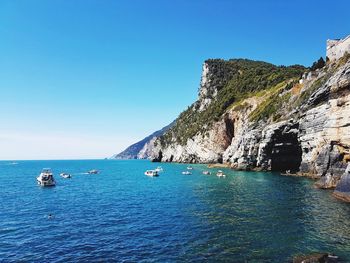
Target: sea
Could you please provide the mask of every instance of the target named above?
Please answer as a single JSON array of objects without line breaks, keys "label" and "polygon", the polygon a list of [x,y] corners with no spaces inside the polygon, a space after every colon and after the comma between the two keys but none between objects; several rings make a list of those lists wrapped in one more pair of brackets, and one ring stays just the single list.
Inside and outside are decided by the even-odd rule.
[{"label": "sea", "polygon": [[[244,172],[220,168],[226,175],[225,179],[215,176],[217,169],[210,169],[211,175],[201,174],[208,169],[205,165],[193,165],[192,175],[181,174],[188,168],[186,164],[165,163],[159,164],[143,160],[57,160],[53,161],[0,161],[0,262],[209,262],[290,262],[295,256],[321,252],[332,252],[344,262],[350,262],[350,205],[334,198],[330,191],[313,188],[314,182],[306,178],[288,177],[273,172]],[[55,187],[40,187],[35,180],[43,168],[52,168],[57,183]],[[164,170],[159,177],[147,177],[144,170],[156,168],[160,164]],[[63,172],[71,173],[72,179],[64,179],[58,175]],[[91,169],[98,169],[100,174],[86,174]]]}]

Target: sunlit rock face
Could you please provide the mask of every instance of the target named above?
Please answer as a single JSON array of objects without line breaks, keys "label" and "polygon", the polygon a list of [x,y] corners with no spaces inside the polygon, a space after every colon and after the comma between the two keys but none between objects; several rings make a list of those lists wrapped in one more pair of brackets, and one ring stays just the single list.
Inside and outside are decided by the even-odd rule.
[{"label": "sunlit rock face", "polygon": [[[215,123],[214,127],[210,130],[205,135],[199,134],[192,138],[187,141],[186,144],[182,145],[178,143],[174,143],[167,147],[163,147],[159,144],[154,148],[153,152],[154,152],[153,156],[155,159],[159,159],[164,162],[170,162],[203,163],[211,163],[222,162],[222,155],[224,150],[230,145],[233,131],[233,123],[229,116],[228,116],[221,121],[216,123]],[[161,152],[163,158],[159,158],[159,154]]]},{"label": "sunlit rock face", "polygon": [[[303,89],[307,90],[321,79],[325,80],[323,84],[313,91],[308,99],[296,108],[284,110],[297,99],[292,97],[286,103],[285,108],[278,109],[284,117],[284,121],[275,122],[270,119],[253,123],[249,117],[264,100],[260,97],[253,97],[243,100],[244,107],[235,107],[228,109],[224,115],[209,128],[189,139],[183,145],[174,141],[165,147],[160,145],[153,146],[152,157],[160,161],[191,162],[201,162],[206,163],[221,162],[228,163],[233,167],[239,169],[254,169],[297,172],[319,177],[324,176],[328,173],[332,176],[340,176],[345,169],[347,152],[350,144],[350,94],[349,90],[350,78],[350,62],[342,66],[330,66],[319,71],[318,77],[303,84]],[[201,87],[199,94],[199,101],[205,100],[210,90],[210,94],[216,94],[219,89],[210,87],[210,68],[205,64],[203,68]],[[160,151],[162,155],[162,159],[157,156]]]},{"label": "sunlit rock face", "polygon": [[[284,80],[277,85],[261,90],[260,83],[265,81],[259,67],[245,75],[249,70],[246,65],[257,62],[240,60],[245,66],[240,68],[228,61],[217,59],[209,59],[203,63],[198,98],[188,109],[190,121],[185,122],[185,133],[178,134],[173,123],[129,148],[115,158],[147,158],[159,162],[208,163],[223,163],[235,169],[275,171],[313,177],[318,179],[315,185],[320,188],[334,189],[338,196],[344,195],[349,176],[344,172],[350,161],[350,61],[345,52],[344,46],[350,39],[329,43],[328,53],[330,60],[325,66],[314,71],[304,68],[299,76]],[[249,86],[249,94],[234,93],[238,100],[224,100],[232,90],[226,88],[235,83],[248,83],[251,78],[257,78],[256,87]],[[191,120],[195,120],[200,117],[204,119],[194,132],[187,136],[186,132],[192,128]],[[225,109],[213,118],[205,113],[214,106],[218,109]],[[246,87],[242,86],[240,91],[244,91]],[[227,103],[222,106],[221,101]],[[273,78],[275,73],[268,77]]]},{"label": "sunlit rock face", "polygon": [[[260,96],[254,96],[245,99],[237,106],[231,107],[211,126],[181,144],[175,140],[177,135],[173,135],[173,141],[165,147],[159,144],[153,145],[151,157],[154,161],[173,162],[204,163],[225,163],[235,169],[250,170],[268,170],[293,173],[319,178],[316,184],[317,187],[322,188],[338,189],[337,194],[342,193],[339,189],[345,189],[349,178],[344,173],[350,159],[350,61],[341,65],[333,63],[318,71],[314,78],[302,82],[299,93],[293,93],[293,89],[281,91],[280,97],[290,92],[289,99],[277,111],[276,115],[283,116],[277,122],[272,118],[254,121],[250,118],[263,102],[265,98]],[[204,64],[200,91],[197,110],[201,110],[208,106],[208,93],[218,97],[220,88],[210,86],[210,67]],[[301,103],[296,104],[304,94],[309,94]]]},{"label": "sunlit rock face", "polygon": [[221,59],[212,59],[204,62],[202,67],[202,71],[200,84],[198,92],[198,99],[195,103],[194,109],[200,112],[207,108],[210,103],[214,100],[220,90],[224,87],[235,72],[232,68],[225,68],[221,67]]}]

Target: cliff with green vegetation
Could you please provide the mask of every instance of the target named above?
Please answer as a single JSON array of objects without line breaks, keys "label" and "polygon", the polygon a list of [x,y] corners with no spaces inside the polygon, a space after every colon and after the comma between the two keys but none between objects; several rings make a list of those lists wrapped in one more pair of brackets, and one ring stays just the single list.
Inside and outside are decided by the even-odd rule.
[{"label": "cliff with green vegetation", "polygon": [[[185,145],[189,139],[193,138],[196,134],[203,134],[212,127],[214,123],[218,122],[229,108],[239,105],[244,99],[258,95],[262,95],[264,91],[272,89],[278,89],[278,87],[287,83],[291,87],[291,82],[297,81],[305,70],[303,66],[296,65],[287,67],[283,66],[276,66],[272,64],[264,62],[241,59],[233,59],[228,61],[217,59],[211,59],[204,62],[199,99],[180,115],[176,121],[175,125],[163,135],[159,137],[159,143],[164,147],[175,142],[181,145]],[[272,107],[266,112],[261,112],[261,114],[272,114]],[[259,116],[254,117],[259,118]]]},{"label": "cliff with green vegetation", "polygon": [[214,163],[221,163],[234,169],[249,170],[278,171],[287,175],[307,176],[317,179],[316,187],[335,189],[334,195],[341,199],[350,201],[350,135],[350,56],[348,52],[343,52],[343,56],[338,59],[327,60],[319,59],[309,69],[299,65],[287,66],[278,66],[264,62],[241,59],[224,60],[218,59],[211,59],[204,62],[199,91],[197,100],[176,118],[174,125],[147,145],[150,159],[157,162]]}]

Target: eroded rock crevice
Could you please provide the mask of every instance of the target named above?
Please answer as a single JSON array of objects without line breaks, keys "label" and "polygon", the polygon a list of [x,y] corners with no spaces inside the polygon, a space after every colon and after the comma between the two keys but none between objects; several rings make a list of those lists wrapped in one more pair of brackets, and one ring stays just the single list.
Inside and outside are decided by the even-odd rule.
[{"label": "eroded rock crevice", "polygon": [[235,135],[234,126],[234,120],[232,120],[226,117],[224,120],[225,124],[225,128],[227,140],[229,143],[230,145],[232,140]]},{"label": "eroded rock crevice", "polygon": [[[164,147],[159,139],[152,149],[154,160],[162,161],[214,163],[216,162],[228,164],[234,169],[245,170],[257,170],[287,172],[302,176],[307,176],[320,180],[315,184],[321,188],[338,188],[337,192],[350,196],[350,192],[343,191],[350,180],[350,175],[343,175],[350,160],[350,59],[339,64],[329,64],[315,72],[309,72],[310,77],[303,77],[296,83],[292,81],[287,83],[286,87],[277,85],[272,89],[265,90],[241,101],[237,100],[232,106],[216,104],[212,104],[215,109],[227,108],[227,110],[210,124],[205,122],[198,133],[191,137],[187,138],[187,133],[180,134],[168,132],[168,142]],[[187,114],[188,118],[182,118],[185,127],[191,128],[192,123],[188,124],[187,120],[191,117],[193,121],[199,120],[194,117],[211,115],[203,115],[211,102],[212,94],[218,99],[223,85],[212,82],[209,68],[205,68],[209,72],[204,72],[199,99],[200,109],[194,108]],[[343,188],[339,187],[340,181]]]}]

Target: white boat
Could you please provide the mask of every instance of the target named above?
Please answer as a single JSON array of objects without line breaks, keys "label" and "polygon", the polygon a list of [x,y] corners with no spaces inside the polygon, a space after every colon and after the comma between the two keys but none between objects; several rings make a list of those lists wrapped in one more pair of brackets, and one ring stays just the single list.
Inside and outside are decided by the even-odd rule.
[{"label": "white boat", "polygon": [[187,170],[193,170],[193,167],[189,166],[188,165]]},{"label": "white boat", "polygon": [[202,174],[207,175],[209,175],[212,174],[208,171],[203,171]]},{"label": "white boat", "polygon": [[225,177],[226,175],[222,172],[224,171],[219,170],[216,175],[219,177]]},{"label": "white boat", "polygon": [[72,178],[71,177],[71,175],[67,173],[61,173],[60,176],[66,179]]},{"label": "white boat", "polygon": [[155,170],[147,170],[144,174],[148,176],[155,177],[159,176],[158,172]]},{"label": "white boat", "polygon": [[157,171],[159,174],[159,172],[163,172],[163,168],[160,166],[159,166],[154,170]]},{"label": "white boat", "polygon": [[44,168],[40,174],[37,178],[37,181],[40,186],[55,186],[56,183],[55,182],[52,171],[48,168]]},{"label": "white boat", "polygon": [[89,171],[88,170],[88,174],[98,174],[99,172],[100,171],[94,169]]},{"label": "white boat", "polygon": [[182,174],[186,175],[190,175],[193,174],[189,171],[183,171]]}]

